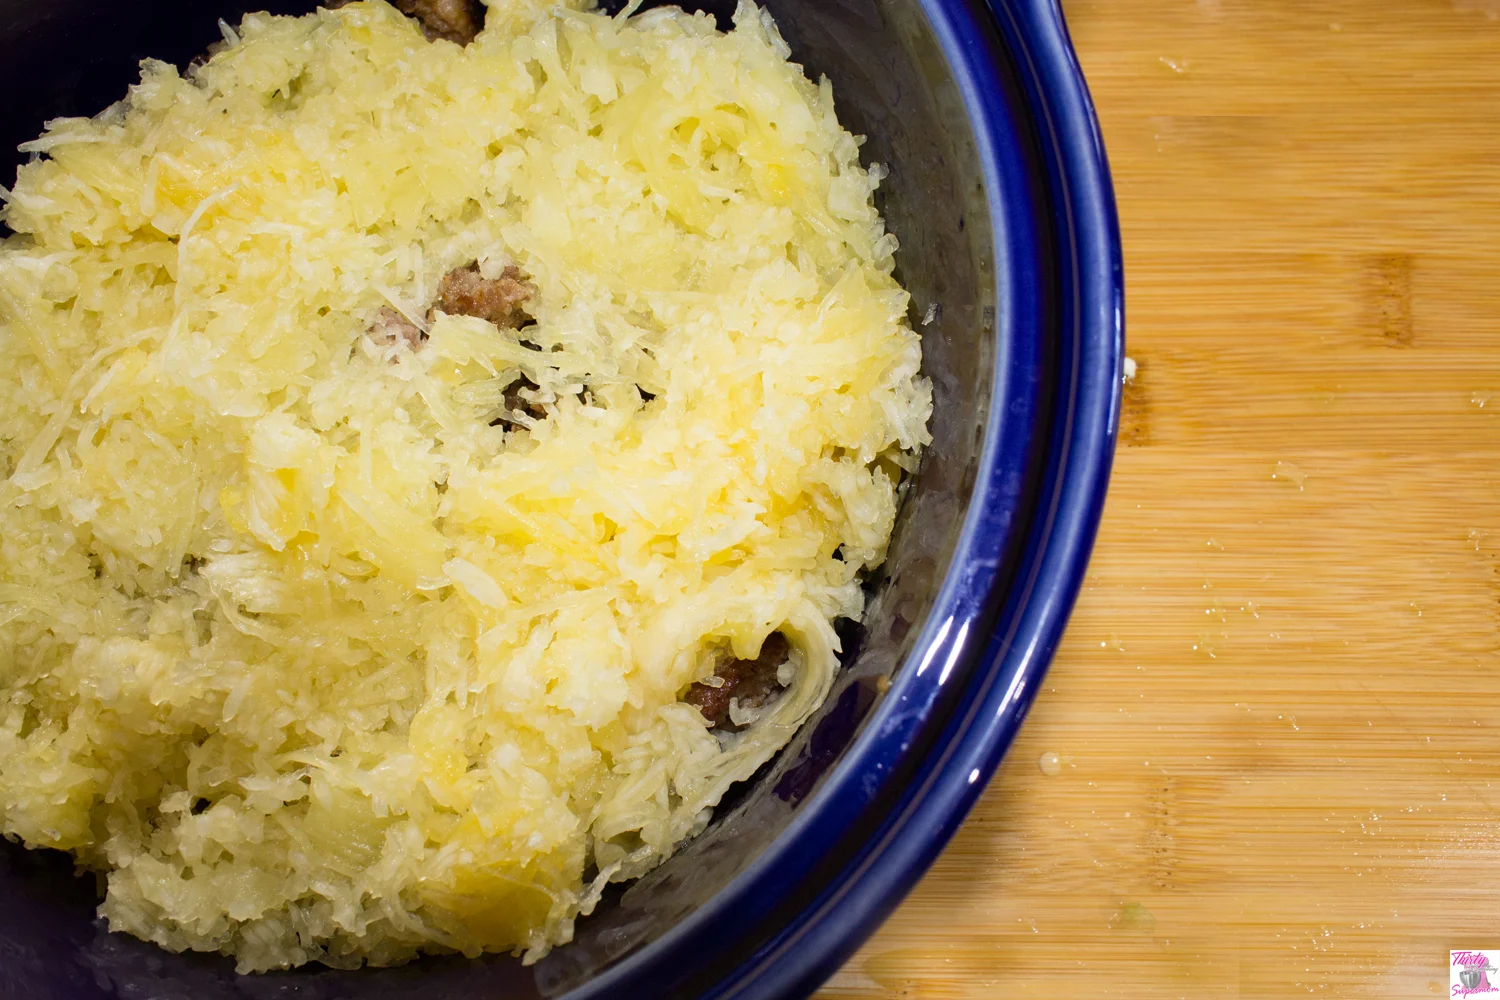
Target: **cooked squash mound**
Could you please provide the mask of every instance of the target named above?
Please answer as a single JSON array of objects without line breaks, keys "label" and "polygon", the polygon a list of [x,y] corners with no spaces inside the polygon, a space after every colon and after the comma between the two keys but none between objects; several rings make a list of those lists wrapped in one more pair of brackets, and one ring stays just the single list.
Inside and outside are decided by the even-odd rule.
[{"label": "cooked squash mound", "polygon": [[[723,793],[769,758],[823,700],[838,664],[833,620],[862,614],[859,573],[881,562],[896,512],[897,481],[926,440],[931,397],[873,191],[880,177],[836,119],[830,86],[807,81],[767,16],[745,1],[731,33],[672,8],[625,18],[519,0],[491,5],[485,31],[468,47],[433,41],[381,0],[291,18],[251,15],[189,73],[149,61],[128,97],[96,118],[53,121],[3,201],[11,236],[0,247],[0,809],[4,833],[106,873],[108,925],[168,947],[230,953],[242,969],[400,963],[423,951],[525,951],[533,959],[566,940],[606,883],[639,876],[702,828]],[[715,727],[682,696],[727,656],[752,660],[772,631],[786,638],[785,691],[736,727]],[[521,275],[533,290],[521,330],[433,306],[443,276],[476,265],[480,276]],[[506,410],[521,385],[532,410]],[[396,316],[410,336],[379,335]]]}]

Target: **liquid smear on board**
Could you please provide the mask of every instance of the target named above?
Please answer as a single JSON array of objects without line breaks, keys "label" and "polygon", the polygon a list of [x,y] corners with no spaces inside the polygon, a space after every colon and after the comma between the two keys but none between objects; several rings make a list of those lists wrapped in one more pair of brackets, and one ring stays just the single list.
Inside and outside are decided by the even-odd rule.
[{"label": "liquid smear on board", "polygon": [[1283,461],[1277,461],[1271,475],[1272,480],[1289,483],[1296,486],[1299,491],[1303,490],[1307,475],[1298,465]]}]

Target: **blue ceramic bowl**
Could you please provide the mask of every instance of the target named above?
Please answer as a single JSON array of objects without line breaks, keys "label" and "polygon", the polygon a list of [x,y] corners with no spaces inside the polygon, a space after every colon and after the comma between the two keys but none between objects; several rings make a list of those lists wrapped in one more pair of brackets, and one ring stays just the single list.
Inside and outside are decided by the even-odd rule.
[{"label": "blue ceramic bowl", "polygon": [[[650,997],[774,998],[808,994],[846,959],[924,872],[967,813],[1020,726],[1077,595],[1103,503],[1116,428],[1123,342],[1121,257],[1109,177],[1096,121],[1054,0],[766,0],[795,54],[812,75],[829,75],[845,126],[868,137],[864,160],[890,166],[881,206],[901,243],[898,275],[912,294],[935,392],[934,441],[907,495],[883,575],[871,583],[865,623],[845,631],[844,668],[826,704],[781,754],[723,804],[710,828],[649,876],[614,891],[567,945],[529,969],[507,956],[427,959],[398,969],[343,972],[311,967],[288,973],[239,978],[220,956],[174,955],[104,930],[94,918],[95,882],[76,878],[65,855],[0,848],[0,998],[22,1000],[275,998],[429,1000]],[[144,55],[187,61],[217,36],[216,21],[268,5],[250,0],[0,0],[1,150],[36,135],[49,116],[94,113],[122,94]],[[271,0],[274,11],[301,12],[311,0]],[[699,3],[727,23],[733,0]]]}]

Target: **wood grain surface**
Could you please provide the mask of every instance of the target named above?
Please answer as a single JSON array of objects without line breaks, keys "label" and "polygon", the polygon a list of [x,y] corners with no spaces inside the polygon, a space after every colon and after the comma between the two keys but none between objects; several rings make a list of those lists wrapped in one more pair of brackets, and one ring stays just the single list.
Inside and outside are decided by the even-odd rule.
[{"label": "wood grain surface", "polygon": [[1128,391],[1110,499],[1085,591],[1040,699],[1000,774],[945,855],[895,916],[823,990],[822,998],[1296,997],[1405,998],[1449,995],[1448,950],[1500,946],[1500,169],[1500,0],[1070,0],[1065,9],[1099,108],[1119,194],[1128,274],[1128,344],[1140,372]]}]

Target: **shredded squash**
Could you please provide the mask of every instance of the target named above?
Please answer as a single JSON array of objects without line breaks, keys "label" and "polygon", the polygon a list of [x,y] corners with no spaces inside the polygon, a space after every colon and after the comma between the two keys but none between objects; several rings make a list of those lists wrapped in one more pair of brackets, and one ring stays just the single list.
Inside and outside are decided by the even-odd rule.
[{"label": "shredded squash", "polygon": [[[0,248],[0,771],[2,830],[29,845],[64,849],[108,877],[101,912],[111,927],[169,947],[233,954],[240,970],[400,963],[423,951],[524,951],[530,960],[566,941],[607,882],[639,876],[702,828],[722,794],[774,754],[824,698],[838,664],[833,620],[862,614],[861,572],[881,563],[896,513],[897,481],[929,438],[930,391],[873,192],[881,176],[836,119],[830,85],[807,81],[767,15],[743,0],[730,33],[673,7],[622,18],[526,0],[497,0],[472,45],[433,41],[381,0],[291,18],[252,14],[188,74],[149,60],[127,98],[95,118],[52,121],[3,202],[11,235]],[[790,641],[786,691],[739,732],[718,730],[682,697],[724,655],[753,658],[773,630]],[[535,287],[524,332],[428,308],[443,274],[474,262],[488,276],[516,267]],[[524,376],[546,416],[496,420]],[[373,336],[383,309],[422,327],[420,341]]]}]

